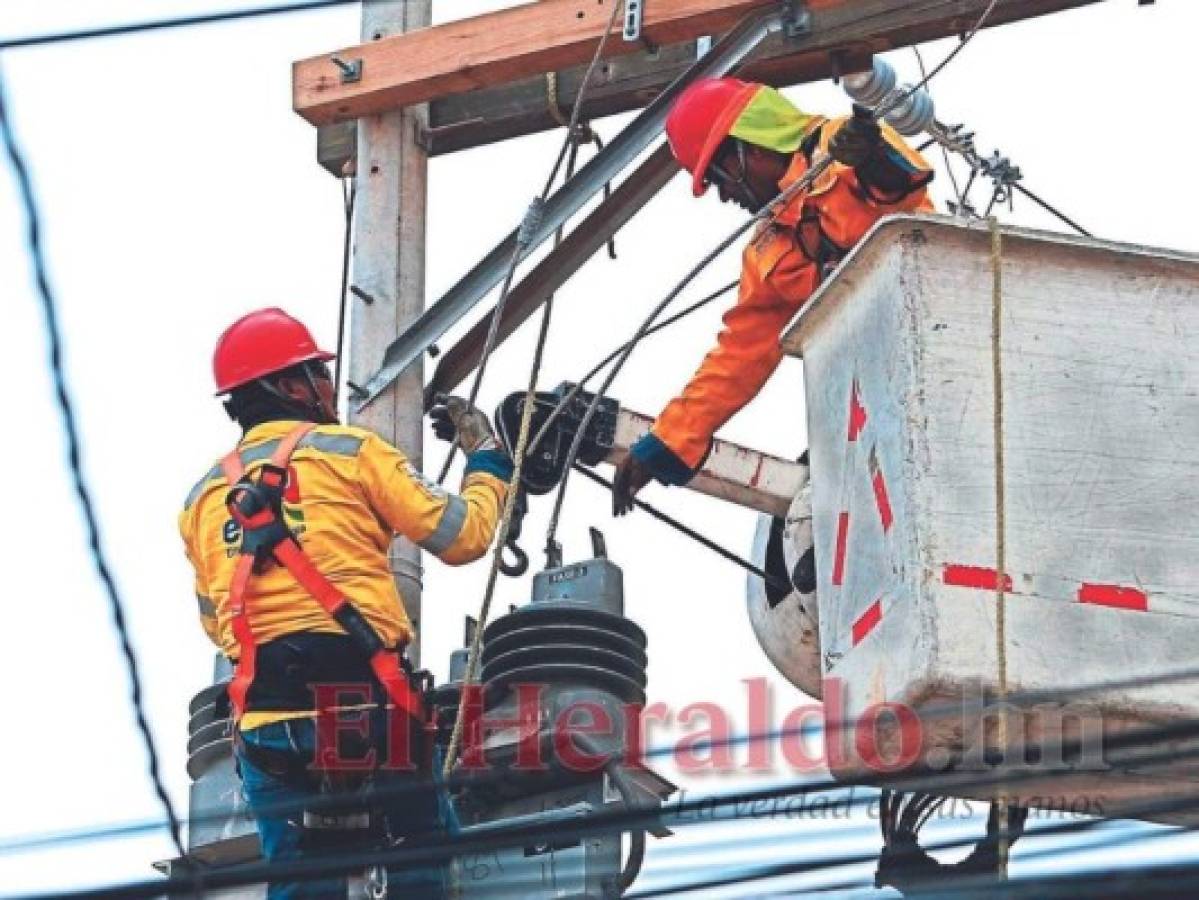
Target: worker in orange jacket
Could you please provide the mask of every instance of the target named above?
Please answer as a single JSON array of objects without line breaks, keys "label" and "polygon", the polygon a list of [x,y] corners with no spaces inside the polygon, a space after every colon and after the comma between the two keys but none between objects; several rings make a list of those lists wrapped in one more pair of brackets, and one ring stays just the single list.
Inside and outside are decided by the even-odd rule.
[{"label": "worker in orange jacket", "polygon": [[[455,436],[468,457],[459,495],[426,481],[402,452],[367,430],[338,425],[327,352],[319,350],[305,326],[279,309],[263,309],[237,320],[219,339],[214,358],[215,387],[244,433],[233,451],[204,475],[189,494],[178,522],[193,571],[203,630],[237,667],[228,691],[236,721],[235,751],[245,793],[268,861],[299,859],[320,848],[315,830],[305,828],[307,806],[333,786],[346,787],[337,770],[370,770],[363,760],[396,761],[395,771],[373,773],[376,785],[407,780],[407,788],[377,810],[375,835],[390,841],[436,828],[439,802],[426,773],[414,775],[410,749],[384,745],[398,710],[413,720],[403,734],[417,742],[423,727],[421,694],[398,658],[413,635],[388,559],[392,539],[402,534],[449,564],[464,564],[482,556],[493,538],[513,466],[495,440],[486,416],[454,397],[433,411],[438,430]],[[345,896],[345,878],[271,883],[269,898]],[[407,873],[406,897],[441,897],[442,872]],[[351,722],[323,730],[319,716],[348,716]],[[357,747],[347,749],[341,739],[361,734]]]},{"label": "worker in orange jacket", "polygon": [[805,175],[818,155],[829,154],[835,162],[811,187],[796,194],[757,228],[743,255],[738,302],[725,315],[718,340],[686,387],[658,416],[650,432],[637,441],[617,469],[613,489],[613,510],[619,516],[631,510],[634,495],[652,479],[668,485],[686,484],[701,468],[716,431],[757,394],[781,361],[780,333],[838,262],[880,217],[892,213],[933,209],[925,188],[934,176],[928,164],[888,125],[879,125],[861,109],[852,117],[831,120],[803,113],[773,88],[730,78],[703,79],[686,90],[667,116],[666,129],[673,155],[692,176],[693,193],[699,197],[715,182],[722,202],[732,201],[755,213]]}]

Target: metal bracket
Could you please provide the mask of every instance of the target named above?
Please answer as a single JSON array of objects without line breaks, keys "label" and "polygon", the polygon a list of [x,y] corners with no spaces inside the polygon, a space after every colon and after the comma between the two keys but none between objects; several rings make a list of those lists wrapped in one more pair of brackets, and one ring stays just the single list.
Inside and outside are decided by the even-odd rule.
[{"label": "metal bracket", "polygon": [[812,14],[805,0],[783,0],[783,14],[782,18],[783,32],[787,38],[793,40],[810,35],[812,31]]},{"label": "metal bracket", "polygon": [[632,43],[640,41],[643,21],[644,4],[645,0],[625,0],[625,7],[623,33],[623,41]]},{"label": "metal bracket", "polygon": [[363,60],[359,58],[348,60],[348,61],[337,56],[332,56],[331,61],[336,65],[340,72],[340,79],[342,84],[347,84],[361,81],[363,68]]},{"label": "metal bracket", "polygon": [[[532,244],[521,256],[522,261],[627,167],[653,142],[660,139],[667,114],[682,91],[701,78],[722,76],[734,68],[769,35],[781,27],[778,9],[756,10],[723,38],[712,50],[650,102],[636,118],[547,200],[544,218]],[[516,232],[509,234],[440,298],[432,304],[386,349],[380,369],[366,383],[367,399],[355,402],[355,411],[360,411],[385,390],[415,360],[423,355],[427,346],[440,338],[491,290],[502,282],[516,249]]]}]

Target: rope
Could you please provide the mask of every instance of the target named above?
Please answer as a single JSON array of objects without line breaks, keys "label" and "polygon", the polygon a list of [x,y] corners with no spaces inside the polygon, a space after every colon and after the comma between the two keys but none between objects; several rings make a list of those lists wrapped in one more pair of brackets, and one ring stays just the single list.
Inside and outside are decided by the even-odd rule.
[{"label": "rope", "polygon": [[[826,156],[816,160],[803,176],[735,230],[695,266],[652,311],[629,342],[626,350],[610,372],[584,415],[567,455],[567,467],[560,485],[547,532],[546,551],[551,558],[555,552],[557,528],[570,474],[586,428],[607,390],[656,319],[683,289],[722,252],[757,222],[777,214],[775,210],[785,205],[822,175],[832,163],[832,159]],[[998,0],[991,0],[971,30],[963,36],[960,44],[918,83],[906,91],[896,92],[884,100],[875,111],[876,118],[882,118],[927,85],[948,66],[973,39],[984,25],[997,5]],[[558,403],[558,409],[566,408],[581,389],[577,385]]]},{"label": "rope", "polygon": [[[614,3],[605,31],[597,43],[595,52],[585,73],[559,153],[540,195],[531,203],[522,221],[498,300],[492,311],[488,333],[467,401],[473,406],[477,398],[490,357],[495,349],[500,324],[517,267],[540,225],[546,201],[563,163],[573,147],[577,150],[575,135],[583,100],[589,83],[612,31],[622,4],[621,0]],[[438,478],[438,484],[443,483],[453,462],[458,446],[456,439],[451,447]]]},{"label": "rope", "polygon": [[552,302],[546,302],[525,397],[517,443],[514,453],[514,469],[509,483],[502,517],[497,536],[487,583],[472,640],[463,681],[463,688],[450,741],[443,766],[443,776],[447,778],[452,774],[454,763],[461,743],[468,694],[466,687],[476,681],[483,633],[487,623],[503,553],[507,540],[519,490],[534,406],[535,393],[552,311]]},{"label": "rope", "polygon": [[[650,328],[646,333],[646,338],[672,325],[709,304],[735,288],[739,285],[739,280],[734,280]],[[631,345],[633,341],[626,341],[607,355],[579,380],[569,396],[576,396],[597,374],[614,360]],[[564,404],[557,404],[551,412],[536,435],[531,442],[531,446],[536,447],[544,439],[564,408]]]},{"label": "rope", "polygon": [[17,143],[0,80],[0,133],[15,178],[26,217],[28,249],[32,260],[34,278],[43,311],[49,343],[49,362],[67,444],[69,467],[77,500],[83,515],[92,561],[108,599],[113,623],[117,632],[130,684],[130,697],[136,722],[148,759],[148,773],[155,793],[165,813],[172,840],[180,857],[188,857],[182,841],[180,823],[161,776],[159,759],[148,724],[143,704],[143,690],[138,663],[129,634],[124,611],[125,606],[104,551],[99,522],[83,470],[83,448],[75,417],[74,408],[63,365],[64,353],[55,300],[50,284],[42,242],[40,218],[29,171]]},{"label": "rope", "polygon": [[[556,498],[546,537],[546,551],[550,556],[554,552],[556,532],[571,470],[580,448],[583,436],[600,402],[636,347],[647,334],[657,318],[676,297],[716,258],[759,221],[775,215],[775,208],[783,205],[799,193],[805,190],[828,169],[832,162],[831,157],[825,156],[817,160],[805,174],[768,204],[741,224],[698,262],[651,311],[627,344],[621,356],[607,375],[581,420],[567,454],[567,464]],[[576,384],[559,402],[558,409],[567,408],[581,388]]]},{"label": "rope", "polygon": [[[443,766],[443,776],[447,778],[451,775],[462,737],[468,693],[465,687],[475,682],[481,651],[482,636],[487,623],[504,551],[510,531],[527,451],[537,384],[547,340],[553,305],[552,295],[546,301],[524,401],[520,426],[514,454],[514,466],[498,531],[489,575],[469,652],[462,692]],[[586,87],[612,30],[622,3],[614,2],[607,26],[598,43],[575,104],[562,149],[569,150],[566,179],[573,177],[579,144],[575,139],[578,117]],[[490,328],[471,393],[470,406],[474,404],[483,376],[487,361],[493,349],[503,308],[520,253],[521,234],[528,238],[530,231],[527,214],[518,234],[517,251],[512,258],[501,297],[493,311]],[[539,215],[555,179],[563,157],[561,152],[536,206]],[[555,234],[555,246],[560,243],[564,230],[560,227]],[[443,480],[453,456],[452,448],[442,473]]]},{"label": "rope", "polygon": [[[1003,309],[1002,258],[1002,233],[997,219],[992,217],[988,219],[991,238],[992,302],[992,359],[994,422],[994,454],[996,510],[996,641],[997,683],[1000,708],[998,739],[1005,761],[1008,750],[1008,714],[1006,703],[1008,693],[1006,643],[1006,604],[1005,589],[1006,567],[1006,534],[1003,379],[1002,364],[1002,313]],[[998,876],[1006,879],[1010,844],[1008,831],[1009,815],[1006,787],[1001,786],[999,824],[1001,835],[998,850]]]}]

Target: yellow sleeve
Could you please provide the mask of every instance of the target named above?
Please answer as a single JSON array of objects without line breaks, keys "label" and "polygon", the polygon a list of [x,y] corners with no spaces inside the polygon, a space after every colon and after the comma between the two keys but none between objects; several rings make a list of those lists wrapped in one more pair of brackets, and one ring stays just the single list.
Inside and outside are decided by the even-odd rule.
[{"label": "yellow sleeve", "polygon": [[506,483],[491,472],[467,469],[459,494],[452,494],[425,478],[409,461],[403,453],[372,434],[364,442],[358,456],[361,480],[371,506],[393,531],[406,537],[448,564],[459,565],[476,560],[486,552],[493,538],[506,496]]},{"label": "yellow sleeve", "polygon": [[220,649],[217,612],[201,563],[202,555],[194,548],[193,518],[187,509],[180,514],[178,522],[186,556],[194,571],[194,588],[201,624],[209,639]]}]

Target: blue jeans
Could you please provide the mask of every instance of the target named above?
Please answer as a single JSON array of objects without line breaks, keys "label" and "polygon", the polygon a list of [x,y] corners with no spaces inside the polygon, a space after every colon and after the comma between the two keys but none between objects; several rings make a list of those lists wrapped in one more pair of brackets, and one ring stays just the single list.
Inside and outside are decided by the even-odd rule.
[{"label": "blue jeans", "polygon": [[[303,806],[321,793],[317,790],[264,770],[253,763],[239,746],[237,760],[247,803],[256,821],[264,856],[270,863],[307,858],[313,852],[304,845]],[[392,839],[442,830],[443,818],[437,791],[425,788],[403,790],[403,786],[418,783],[426,777],[409,772],[380,769],[374,776],[377,789],[398,788],[395,794],[381,801],[385,824]],[[241,733],[241,741],[268,750],[289,753],[306,763],[315,757],[316,727],[313,719],[296,719],[274,723]],[[446,895],[445,867],[388,871],[389,897],[407,900],[439,900]],[[271,881],[267,900],[309,900],[346,897],[347,881],[346,877],[303,881]],[[385,733],[380,720],[374,734]]]}]

